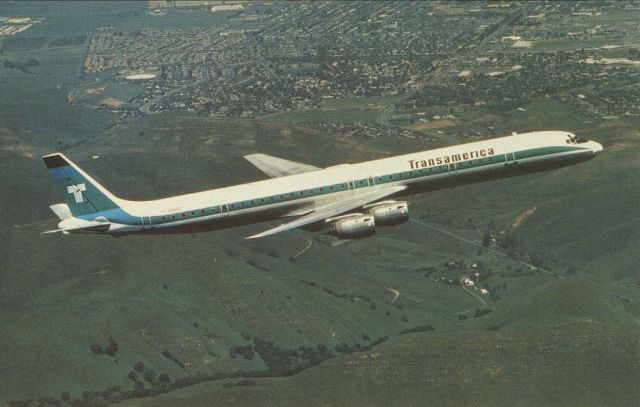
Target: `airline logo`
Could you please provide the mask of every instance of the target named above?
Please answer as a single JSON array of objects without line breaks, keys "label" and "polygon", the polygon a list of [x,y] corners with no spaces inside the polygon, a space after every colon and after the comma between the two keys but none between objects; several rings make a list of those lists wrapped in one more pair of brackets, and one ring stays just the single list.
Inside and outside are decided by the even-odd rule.
[{"label": "airline logo", "polygon": [[83,198],[82,191],[86,191],[86,187],[84,183],[80,183],[82,184],[68,186],[67,189],[68,193],[73,194],[75,199],[76,204],[77,203],[82,203],[84,202]]},{"label": "airline logo", "polygon": [[411,169],[421,168],[444,164],[478,158],[493,156],[495,153],[493,148],[489,148],[487,149],[482,149],[464,153],[460,154],[454,154],[446,156],[439,157],[422,160],[409,160],[409,164]]}]

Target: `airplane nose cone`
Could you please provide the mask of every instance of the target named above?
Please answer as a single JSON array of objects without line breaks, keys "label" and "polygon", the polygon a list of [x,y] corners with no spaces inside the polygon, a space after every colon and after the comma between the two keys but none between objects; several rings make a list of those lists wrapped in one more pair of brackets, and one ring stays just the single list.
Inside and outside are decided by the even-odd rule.
[{"label": "airplane nose cone", "polygon": [[594,141],[591,141],[590,144],[591,144],[591,148],[594,153],[597,153],[603,151],[603,147],[601,144]]}]

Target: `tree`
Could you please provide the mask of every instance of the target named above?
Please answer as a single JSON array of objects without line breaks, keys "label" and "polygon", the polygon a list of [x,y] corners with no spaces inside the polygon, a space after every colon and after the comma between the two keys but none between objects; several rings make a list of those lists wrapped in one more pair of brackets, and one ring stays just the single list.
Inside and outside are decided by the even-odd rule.
[{"label": "tree", "polygon": [[113,357],[116,353],[118,350],[118,344],[114,338],[110,337],[108,340],[109,344],[107,348],[104,349],[104,353],[108,354],[108,355]]},{"label": "tree", "polygon": [[144,370],[144,363],[140,361],[134,364],[134,368],[137,372],[142,373]]},{"label": "tree", "polygon": [[144,377],[147,382],[152,383],[156,380],[156,374],[152,369],[147,371],[146,372],[144,376]]},{"label": "tree", "polygon": [[485,233],[484,234],[482,240],[482,246],[487,247],[491,244],[491,234],[487,232]]}]

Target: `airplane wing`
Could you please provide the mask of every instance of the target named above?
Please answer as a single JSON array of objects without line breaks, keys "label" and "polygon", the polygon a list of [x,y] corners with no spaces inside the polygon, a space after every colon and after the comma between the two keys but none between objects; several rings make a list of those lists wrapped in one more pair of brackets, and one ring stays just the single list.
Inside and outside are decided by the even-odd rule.
[{"label": "airplane wing", "polygon": [[267,236],[308,225],[314,223],[339,215],[352,210],[360,208],[367,204],[394,194],[406,189],[406,186],[395,186],[367,192],[356,195],[318,207],[310,213],[290,222],[278,226],[260,233],[248,237],[245,239],[253,239]]},{"label": "airplane wing", "polygon": [[268,175],[273,178],[284,176],[304,173],[319,170],[320,168],[314,166],[296,162],[275,157],[264,154],[257,153],[244,156],[249,162]]}]

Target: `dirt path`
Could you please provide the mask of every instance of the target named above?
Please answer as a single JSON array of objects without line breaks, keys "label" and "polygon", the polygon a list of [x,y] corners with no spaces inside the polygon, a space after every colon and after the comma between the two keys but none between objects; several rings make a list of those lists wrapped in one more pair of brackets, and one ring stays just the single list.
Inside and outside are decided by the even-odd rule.
[{"label": "dirt path", "polygon": [[290,258],[291,261],[293,261],[297,258],[303,254],[311,248],[313,242],[311,238],[305,237],[305,238],[307,241],[307,245],[299,252]]},{"label": "dirt path", "polygon": [[473,296],[477,299],[482,303],[482,308],[485,308],[487,304],[485,300],[479,295],[475,292],[467,288],[466,286],[462,285],[461,287],[468,293]]},{"label": "dirt path", "polygon": [[390,303],[392,304],[399,298],[400,294],[400,293],[398,290],[386,287],[383,287],[387,290],[395,295],[393,299],[392,299]]}]

